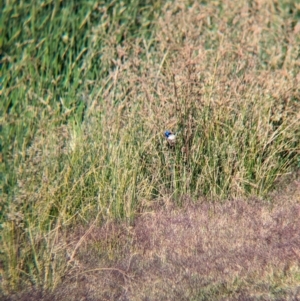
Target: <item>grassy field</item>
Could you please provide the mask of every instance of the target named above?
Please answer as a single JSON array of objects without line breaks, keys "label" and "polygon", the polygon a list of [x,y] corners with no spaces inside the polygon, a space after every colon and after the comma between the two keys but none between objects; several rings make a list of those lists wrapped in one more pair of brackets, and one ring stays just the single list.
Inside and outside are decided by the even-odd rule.
[{"label": "grassy field", "polygon": [[[300,296],[300,239],[298,235],[300,211],[300,47],[300,4],[295,1],[282,0],[232,1],[142,1],[138,0],[110,1],[6,1],[1,4],[0,39],[2,86],[0,108],[1,116],[0,297],[9,300],[78,300],[79,296],[84,300],[297,300]],[[170,147],[164,139],[164,130],[176,132],[176,146]]]}]

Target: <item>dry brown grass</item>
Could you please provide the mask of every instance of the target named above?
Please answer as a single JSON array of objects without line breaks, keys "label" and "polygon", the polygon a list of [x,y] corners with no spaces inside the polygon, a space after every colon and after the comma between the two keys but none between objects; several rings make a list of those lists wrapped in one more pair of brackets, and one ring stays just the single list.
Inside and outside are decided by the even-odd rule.
[{"label": "dry brown grass", "polygon": [[299,268],[300,256],[300,239],[299,235],[300,219],[300,178],[292,180],[283,193],[273,197],[272,204],[257,199],[247,200],[232,200],[223,204],[217,203],[187,203],[184,208],[179,209],[170,205],[168,208],[157,208],[138,217],[132,227],[125,223],[108,223],[102,226],[92,224],[90,228],[79,228],[71,233],[68,240],[71,249],[80,244],[71,263],[72,268],[61,284],[51,293],[47,293],[42,297],[42,293],[32,292],[8,300],[189,300],[298,300],[300,296],[300,272]]}]

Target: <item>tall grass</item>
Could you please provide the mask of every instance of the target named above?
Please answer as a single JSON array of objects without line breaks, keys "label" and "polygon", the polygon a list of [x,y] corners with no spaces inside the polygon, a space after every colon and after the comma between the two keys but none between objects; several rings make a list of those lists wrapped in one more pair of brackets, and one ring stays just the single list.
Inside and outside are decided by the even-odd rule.
[{"label": "tall grass", "polygon": [[2,23],[8,25],[3,28],[3,56],[2,60],[4,77],[1,107],[2,131],[1,148],[4,160],[1,164],[2,175],[1,180],[3,196],[1,203],[1,260],[4,266],[5,275],[1,284],[2,289],[15,289],[31,284],[43,287],[53,287],[66,266],[66,243],[59,233],[79,219],[83,221],[97,216],[96,210],[100,212],[102,217],[111,216],[133,218],[133,206],[124,202],[124,196],[134,205],[138,168],[128,174],[136,178],[130,179],[120,173],[129,165],[130,152],[126,163],[122,157],[126,144],[131,145],[131,136],[122,137],[124,144],[117,142],[119,137],[118,131],[104,132],[104,129],[96,135],[91,136],[81,127],[87,107],[92,108],[94,98],[98,101],[105,98],[104,93],[110,89],[111,79],[109,73],[114,67],[114,61],[117,57],[117,48],[125,39],[129,42],[138,37],[151,38],[153,25],[151,21],[160,9],[160,2],[131,1],[108,3],[97,3],[93,1],[87,1],[83,3],[54,1],[5,1],[2,5]]},{"label": "tall grass", "polygon": [[[109,220],[126,219],[130,224],[136,215],[145,211],[155,202],[173,202],[182,206],[185,195],[196,199],[201,196],[216,200],[256,195],[264,198],[273,187],[277,178],[296,169],[299,158],[299,72],[297,46],[299,42],[298,10],[294,4],[287,2],[278,6],[260,1],[255,8],[242,1],[238,6],[226,1],[217,5],[180,2],[164,4],[161,18],[157,18],[164,3],[131,1],[98,4],[91,1],[79,5],[74,2],[7,2],[3,10],[5,23],[3,68],[6,75],[4,79],[1,108],[3,126],[1,147],[5,158],[1,165],[3,198],[1,202],[1,259],[3,266],[1,289],[5,293],[31,285],[46,289],[55,287],[74,263],[70,260],[76,252],[68,240],[68,233],[75,224],[103,223]],[[176,147],[169,147],[163,137],[163,132],[168,129],[177,133]]]}]

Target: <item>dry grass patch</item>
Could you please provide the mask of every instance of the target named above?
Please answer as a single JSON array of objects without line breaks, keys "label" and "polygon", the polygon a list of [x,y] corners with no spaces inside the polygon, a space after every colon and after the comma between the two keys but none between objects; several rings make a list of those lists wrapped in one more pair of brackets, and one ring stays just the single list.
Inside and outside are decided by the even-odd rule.
[{"label": "dry grass patch", "polygon": [[[138,217],[132,227],[122,223],[108,223],[102,226],[93,224],[89,229],[80,227],[69,236],[69,247],[73,248],[80,243],[72,263],[72,268],[62,283],[53,293],[45,295],[43,300],[77,300],[81,298],[85,300],[297,300],[300,296],[299,280],[300,242],[298,230],[300,226],[300,207],[299,202],[300,184],[299,179],[289,185],[290,194],[277,195],[272,204],[256,199],[250,201],[234,200],[230,202],[209,204],[205,202],[196,204],[190,203],[181,209],[174,207],[155,209]],[[288,197],[289,201],[282,201],[283,197]],[[21,300],[29,300],[24,296]]]}]

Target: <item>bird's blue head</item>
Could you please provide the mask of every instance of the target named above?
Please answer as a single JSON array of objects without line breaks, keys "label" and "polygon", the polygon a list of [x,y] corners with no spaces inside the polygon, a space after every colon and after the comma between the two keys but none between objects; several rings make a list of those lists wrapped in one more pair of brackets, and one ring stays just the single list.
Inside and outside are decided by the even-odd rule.
[{"label": "bird's blue head", "polygon": [[167,139],[170,135],[171,135],[173,134],[169,131],[166,131],[164,134]]}]

